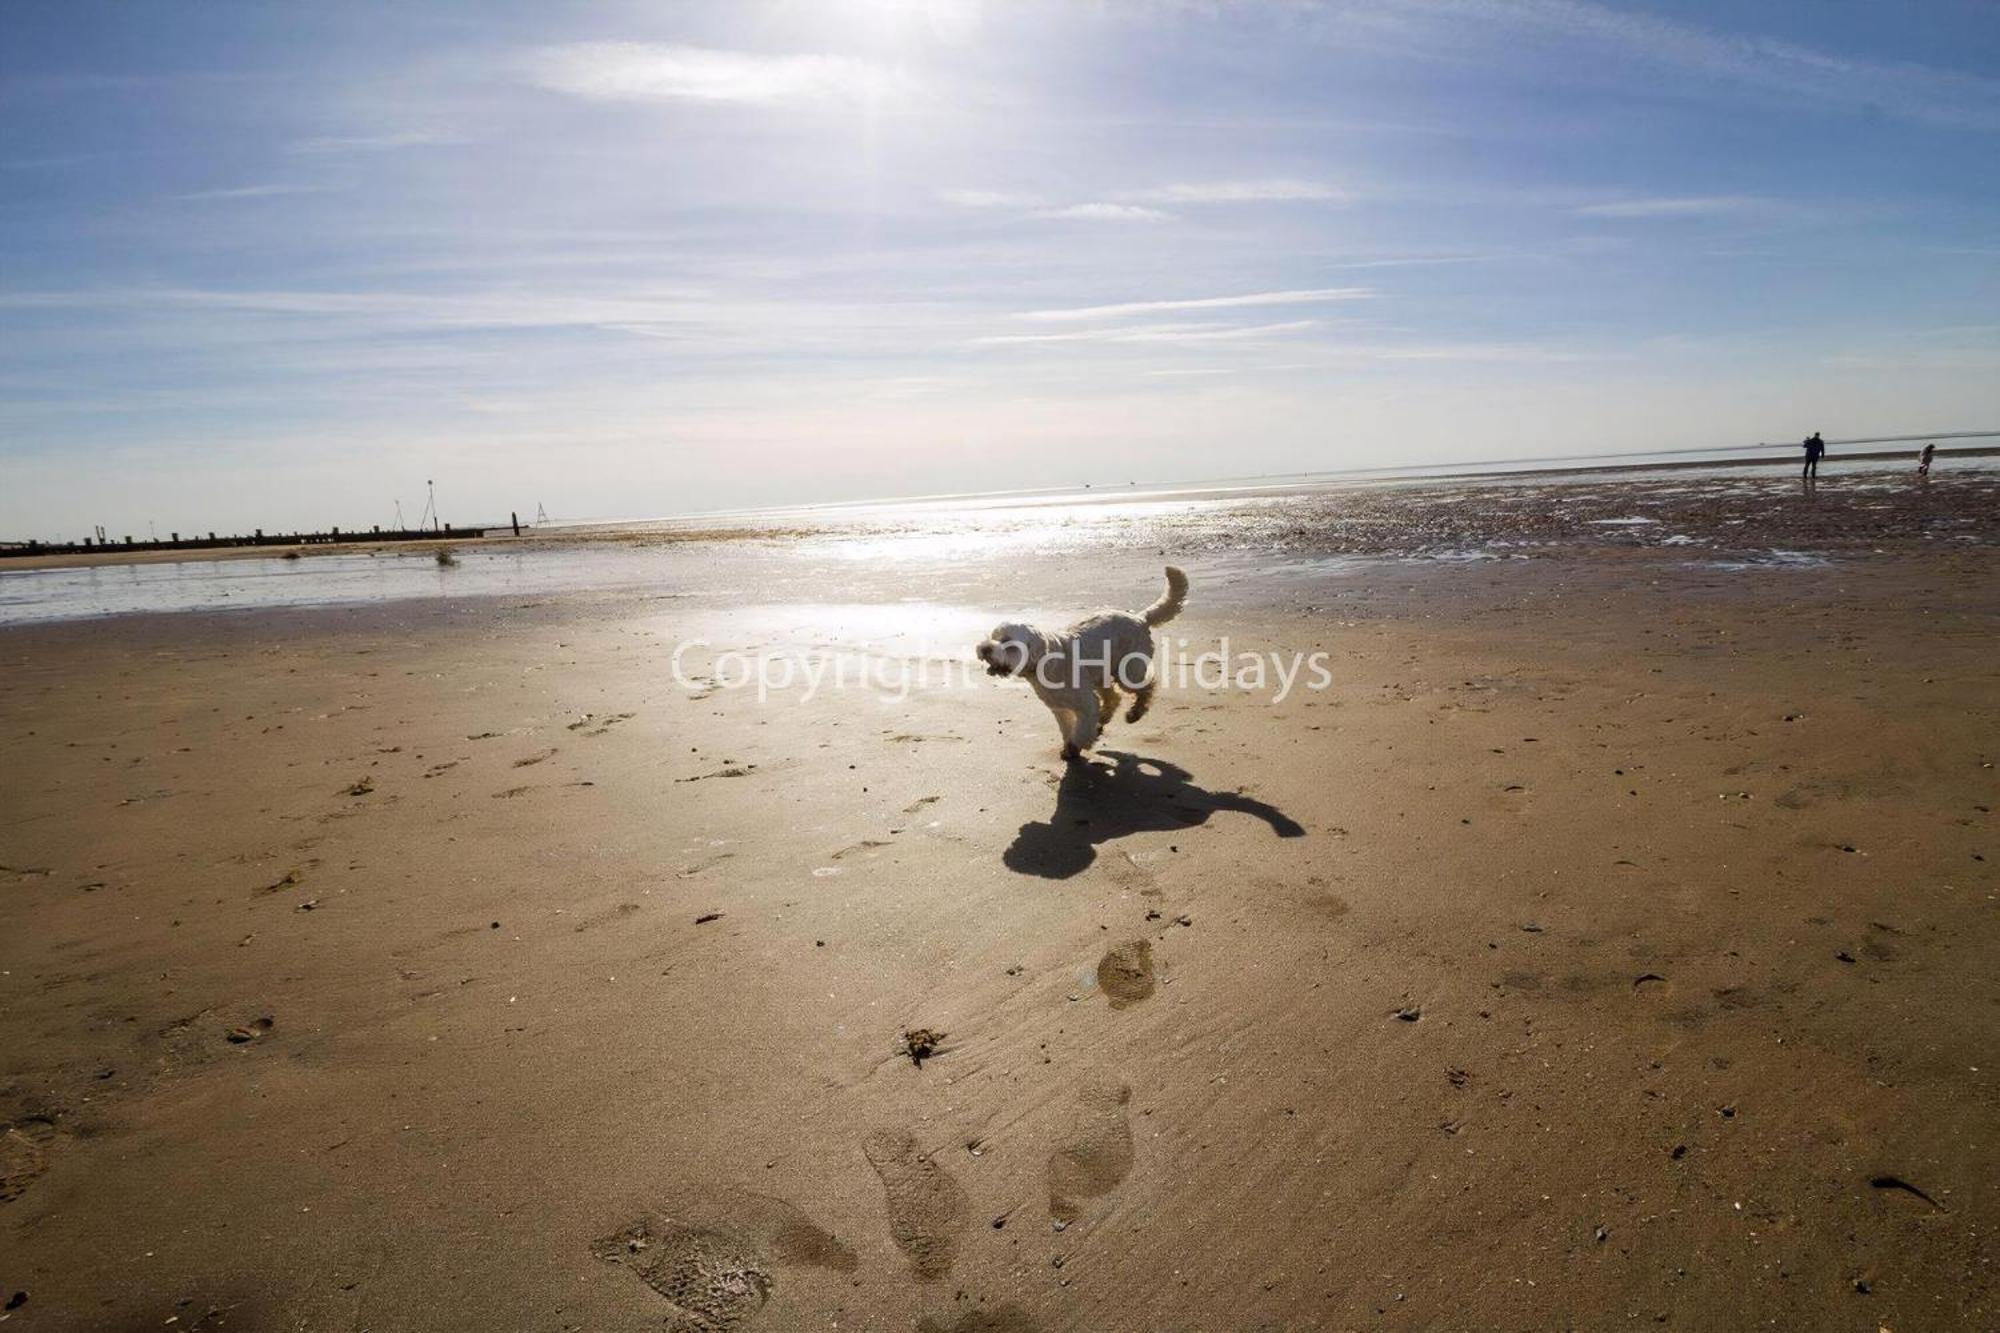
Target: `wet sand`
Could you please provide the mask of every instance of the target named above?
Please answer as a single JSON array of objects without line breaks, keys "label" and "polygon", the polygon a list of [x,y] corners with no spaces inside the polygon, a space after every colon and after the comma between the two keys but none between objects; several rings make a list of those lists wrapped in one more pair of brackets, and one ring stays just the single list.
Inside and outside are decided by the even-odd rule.
[{"label": "wet sand", "polygon": [[20,1328],[1117,1330],[1337,1328],[1969,1328],[2000,1321],[1989,1240],[2000,1217],[1994,1085],[2000,599],[1989,516],[1963,542],[1911,534],[1900,516],[1815,568],[1699,559],[1624,532],[1531,559],[1301,567],[1181,531],[1195,593],[1174,634],[1251,651],[1327,651],[1332,685],[1288,696],[1168,687],[1139,726],[1113,725],[1091,767],[1064,769],[1049,719],[1022,686],[981,680],[888,703],[861,689],[775,696],[675,682],[672,646],[698,680],[722,651],[852,648],[878,661],[933,663],[1002,613],[1150,600],[1161,559],[1148,547],[1093,559],[905,559],[867,568],[800,549],[800,584],[734,579],[728,552],[685,555],[720,595],[608,592],[84,621],[5,629],[0,792],[0,1278]]},{"label": "wet sand", "polygon": [[722,527],[688,521],[669,529],[637,533],[624,528],[524,531],[518,537],[493,528],[479,534],[391,541],[360,539],[292,544],[274,541],[263,544],[207,548],[127,549],[8,555],[0,564],[0,572],[57,569],[200,563],[220,561],[308,559],[336,555],[390,557],[435,561],[440,551],[495,550],[547,551],[588,544],[631,544],[637,541],[658,545],[691,542],[734,541],[778,535],[793,537],[808,535],[809,529],[768,524]]}]

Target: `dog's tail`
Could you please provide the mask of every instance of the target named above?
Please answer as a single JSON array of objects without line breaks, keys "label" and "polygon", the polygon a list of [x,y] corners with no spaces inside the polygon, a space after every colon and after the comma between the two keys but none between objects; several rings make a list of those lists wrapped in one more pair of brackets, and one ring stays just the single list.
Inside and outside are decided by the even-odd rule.
[{"label": "dog's tail", "polygon": [[1183,608],[1190,583],[1183,571],[1176,567],[1168,566],[1165,570],[1167,592],[1141,614],[1147,626],[1158,626],[1175,618]]}]

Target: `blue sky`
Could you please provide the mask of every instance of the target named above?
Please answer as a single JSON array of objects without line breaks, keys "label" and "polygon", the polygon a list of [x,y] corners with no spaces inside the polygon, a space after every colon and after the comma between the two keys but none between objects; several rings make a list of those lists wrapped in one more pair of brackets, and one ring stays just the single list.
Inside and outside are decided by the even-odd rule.
[{"label": "blue sky", "polygon": [[1577,0],[1172,3],[1167,0],[733,0],[729,3],[10,3],[0,10],[0,537],[385,523],[436,477],[446,518],[649,515],[746,504],[1746,442],[2000,427],[2000,12],[1985,1],[1600,4]]}]

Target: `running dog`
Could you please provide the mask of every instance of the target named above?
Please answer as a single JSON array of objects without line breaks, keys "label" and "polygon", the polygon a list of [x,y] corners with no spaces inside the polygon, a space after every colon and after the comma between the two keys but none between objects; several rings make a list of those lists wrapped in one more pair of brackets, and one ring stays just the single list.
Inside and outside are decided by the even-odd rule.
[{"label": "running dog", "polygon": [[990,675],[1025,677],[1054,716],[1063,736],[1062,758],[1074,762],[1097,741],[1102,729],[1116,714],[1120,688],[1133,696],[1125,721],[1135,723],[1147,713],[1155,689],[1153,629],[1173,619],[1182,611],[1189,585],[1182,570],[1169,566],[1165,571],[1167,590],[1160,599],[1138,614],[1106,610],[1056,632],[1014,622],[1000,624],[974,650]]}]

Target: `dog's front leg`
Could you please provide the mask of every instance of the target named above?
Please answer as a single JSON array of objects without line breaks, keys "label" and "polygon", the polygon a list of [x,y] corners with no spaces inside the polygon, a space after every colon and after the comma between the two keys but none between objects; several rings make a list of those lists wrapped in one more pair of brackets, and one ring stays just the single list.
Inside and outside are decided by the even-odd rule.
[{"label": "dog's front leg", "polygon": [[1057,707],[1051,709],[1052,716],[1057,723],[1062,740],[1061,757],[1067,761],[1075,761],[1081,757],[1079,749],[1075,741],[1078,720],[1075,712],[1068,708]]},{"label": "dog's front leg", "polygon": [[1069,745],[1066,750],[1066,757],[1072,757],[1095,744],[1101,732],[1102,715],[1100,701],[1095,691],[1088,691],[1076,714],[1069,735]]}]

